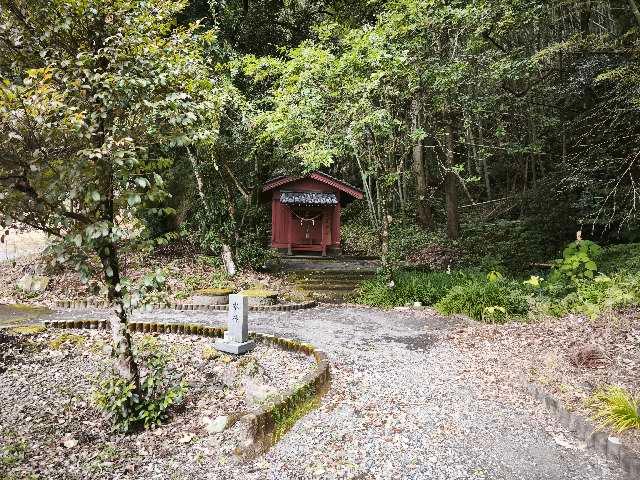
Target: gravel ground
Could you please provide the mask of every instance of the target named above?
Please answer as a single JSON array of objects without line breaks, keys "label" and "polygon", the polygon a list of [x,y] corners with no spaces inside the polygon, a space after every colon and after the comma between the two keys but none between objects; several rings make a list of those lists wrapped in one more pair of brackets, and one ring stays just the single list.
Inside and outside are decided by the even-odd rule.
[{"label": "gravel ground", "polygon": [[[158,466],[187,466],[176,471],[177,478],[183,478],[206,457],[224,461],[238,444],[235,420],[269,396],[300,382],[303,376],[313,370],[313,359],[302,354],[283,351],[260,342],[253,351],[241,357],[222,355],[212,349],[211,339],[186,336],[134,334],[134,343],[147,351],[163,352],[169,360],[170,369],[188,382],[188,394],[167,426],[130,435],[111,434],[109,423],[95,407],[92,397],[96,381],[109,367],[110,362],[105,350],[110,338],[107,332],[87,330],[62,330],[33,335],[16,335],[0,333],[0,416],[0,480],[34,479],[61,480],[136,478],[154,475]],[[210,430],[213,422],[225,416],[231,428],[222,431]],[[173,478],[158,474],[155,478]]]},{"label": "gravel ground", "polygon": [[[308,341],[327,351],[332,367],[332,387],[320,406],[299,421],[287,435],[264,456],[246,464],[234,465],[213,454],[200,463],[157,462],[155,470],[133,475],[125,478],[254,479],[307,479],[311,478],[392,479],[589,479],[610,480],[623,478],[621,470],[581,444],[520,387],[479,368],[472,352],[459,350],[448,336],[461,325],[428,312],[389,311],[344,306],[330,307],[287,313],[255,313],[250,316],[250,329]],[[163,311],[140,315],[140,319],[151,318],[163,321],[203,322],[219,325],[225,322],[224,313]],[[100,316],[100,312],[65,312],[58,316]]]}]

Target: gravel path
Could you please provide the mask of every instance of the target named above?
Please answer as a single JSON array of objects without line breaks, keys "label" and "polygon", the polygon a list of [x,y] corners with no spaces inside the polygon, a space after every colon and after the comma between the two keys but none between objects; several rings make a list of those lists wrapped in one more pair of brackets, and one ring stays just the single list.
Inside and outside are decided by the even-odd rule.
[{"label": "gravel path", "polygon": [[[332,367],[332,387],[319,408],[300,420],[288,434],[263,457],[240,467],[216,461],[199,463],[188,474],[190,479],[308,479],[312,478],[391,479],[592,479],[607,480],[623,478],[621,470],[579,443],[519,387],[502,384],[499,378],[476,374],[473,357],[456,349],[447,339],[448,332],[456,326],[453,322],[424,312],[386,311],[342,306],[320,308],[288,313],[254,313],[250,315],[250,329],[309,341],[328,353]],[[140,319],[168,320],[222,324],[225,320],[225,313],[163,311],[140,315]],[[181,465],[158,465],[156,472],[145,472],[144,478],[187,478]],[[94,316],[89,311],[58,314],[83,318]]]}]

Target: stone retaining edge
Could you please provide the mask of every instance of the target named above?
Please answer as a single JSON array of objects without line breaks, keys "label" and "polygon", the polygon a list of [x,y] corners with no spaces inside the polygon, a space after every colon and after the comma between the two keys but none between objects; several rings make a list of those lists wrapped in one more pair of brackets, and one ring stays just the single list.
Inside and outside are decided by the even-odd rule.
[{"label": "stone retaining edge", "polygon": [[[237,455],[250,458],[266,451],[275,441],[274,435],[278,419],[294,412],[296,408],[302,406],[313,396],[319,398],[328,390],[330,379],[330,367],[327,355],[309,344],[270,335],[252,332],[250,338],[273,345],[285,351],[298,352],[313,357],[316,363],[315,369],[304,377],[299,384],[278,395],[262,406],[242,415],[239,419],[248,435],[241,440],[236,450]],[[208,337],[223,337],[226,328],[197,324],[144,322],[128,322],[128,329],[133,332],[154,333],[171,333],[203,336]],[[58,320],[44,322],[46,328],[78,329],[92,329],[109,330],[108,320]]]},{"label": "stone retaining edge", "polygon": [[540,386],[526,381],[527,391],[534,397],[544,403],[548,411],[556,417],[564,427],[575,433],[579,439],[585,441],[588,447],[594,449],[609,459],[619,464],[623,470],[626,478],[635,480],[640,479],[640,457],[634,453],[630,452],[622,443],[616,442],[605,432],[599,431],[593,423],[579,415],[568,411],[559,400],[547,393]]},{"label": "stone retaining edge", "polygon": [[[313,308],[319,304],[315,299],[307,302],[278,305],[250,305],[248,310],[260,312],[281,311],[292,311]],[[151,304],[151,310],[165,309],[180,310],[224,311],[228,310],[228,305],[215,305],[172,303],[165,306],[158,304]],[[55,304],[57,308],[70,309],[85,309],[90,308],[105,309],[110,307],[107,301],[80,301],[58,300]]]}]

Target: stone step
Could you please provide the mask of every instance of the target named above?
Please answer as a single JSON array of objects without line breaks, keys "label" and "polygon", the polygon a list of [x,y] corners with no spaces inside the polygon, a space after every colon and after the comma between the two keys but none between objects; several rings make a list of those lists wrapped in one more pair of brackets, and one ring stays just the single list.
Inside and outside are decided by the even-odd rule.
[{"label": "stone step", "polygon": [[325,285],[315,286],[311,285],[311,286],[306,285],[304,286],[298,286],[298,289],[303,291],[310,292],[322,293],[331,292],[349,292],[357,290],[357,286],[329,286]]},{"label": "stone step", "polygon": [[299,280],[316,279],[325,281],[328,280],[332,280],[339,281],[343,280],[347,281],[356,281],[369,279],[374,277],[376,274],[325,274],[327,273],[314,274],[304,273],[306,274],[289,275],[289,279],[290,278],[294,280]]},{"label": "stone step", "polygon": [[301,280],[297,280],[293,283],[296,285],[302,285],[307,286],[312,285],[325,286],[329,286],[333,285],[340,286],[347,285],[356,286],[362,284],[366,279],[349,280],[343,279],[338,280],[330,279],[303,279]]}]

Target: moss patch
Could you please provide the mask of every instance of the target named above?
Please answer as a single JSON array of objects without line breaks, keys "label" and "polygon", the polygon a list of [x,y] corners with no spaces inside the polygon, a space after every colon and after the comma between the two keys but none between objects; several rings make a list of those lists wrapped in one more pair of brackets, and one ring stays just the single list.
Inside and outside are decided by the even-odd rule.
[{"label": "moss patch", "polygon": [[276,296],[277,292],[272,291],[268,290],[252,289],[248,289],[250,290],[244,290],[238,293],[241,295],[249,297],[259,297],[263,298]]},{"label": "moss patch", "polygon": [[300,419],[320,405],[320,399],[312,392],[303,392],[302,395],[307,398],[300,403],[297,403],[294,408],[274,412],[275,427],[274,428],[272,440],[274,444],[280,440],[295,424]]},{"label": "moss patch", "polygon": [[198,295],[207,296],[222,296],[232,294],[234,290],[227,288],[210,288],[204,289],[194,291],[194,294]]},{"label": "moss patch", "polygon": [[70,347],[82,345],[85,343],[86,339],[84,336],[66,332],[59,335],[51,340],[50,340],[48,344],[51,349],[57,350],[61,349],[63,345],[69,346]]},{"label": "moss patch", "polygon": [[9,329],[10,332],[12,333],[24,335],[33,335],[41,333],[47,330],[44,326],[36,325],[27,325],[25,326],[20,326]]}]

